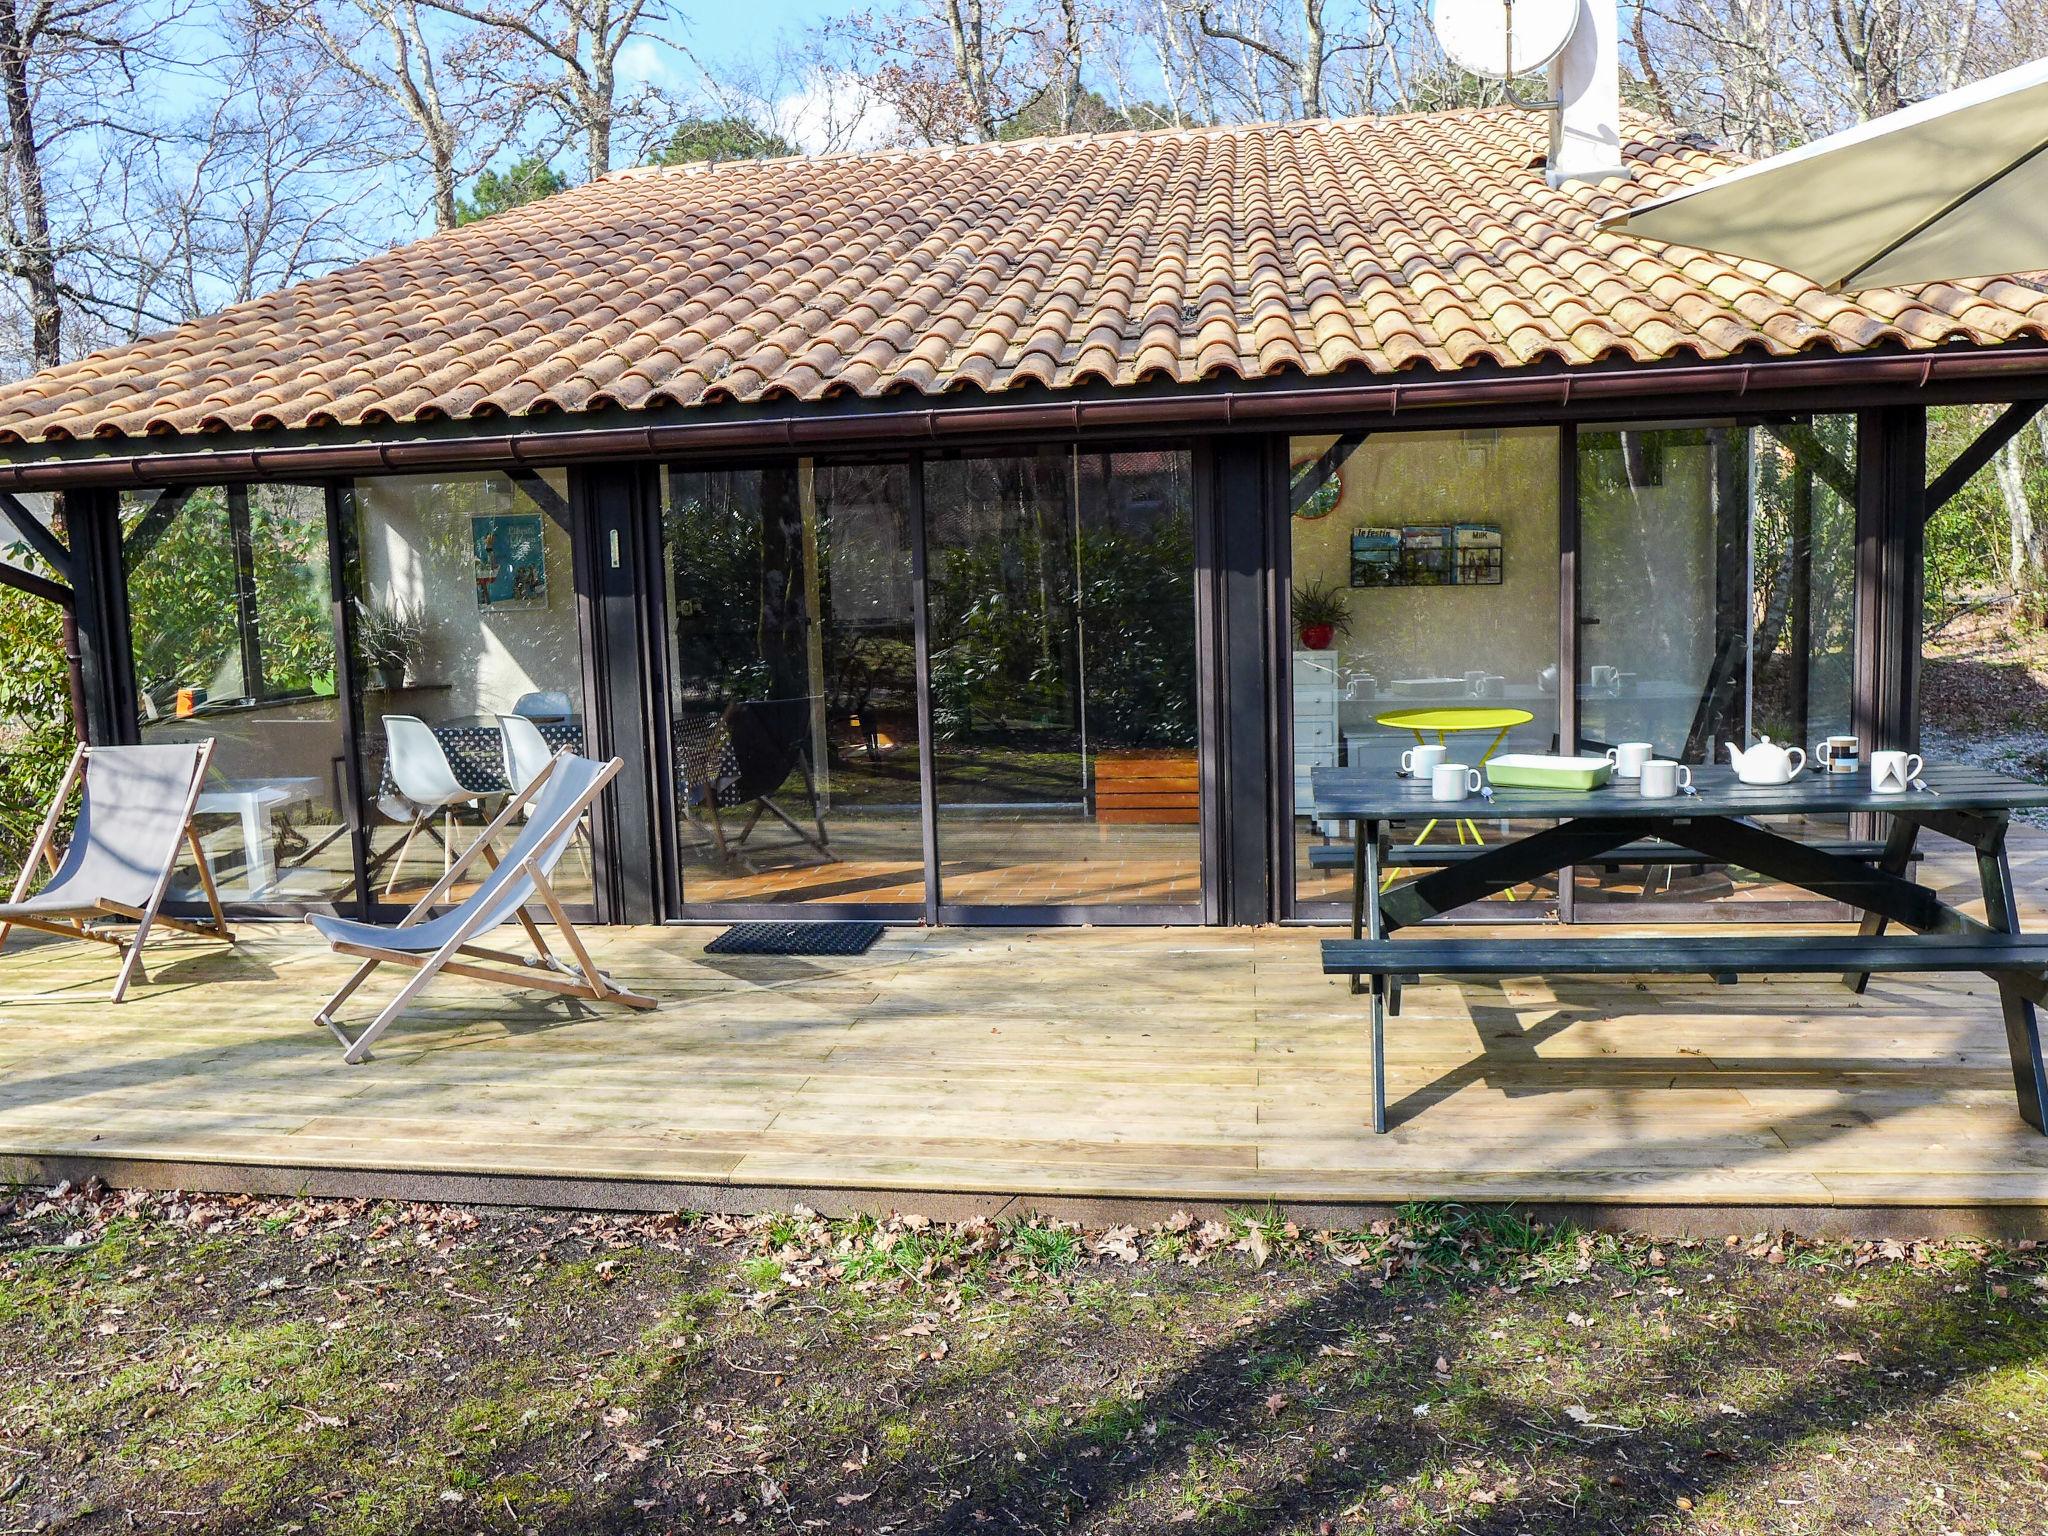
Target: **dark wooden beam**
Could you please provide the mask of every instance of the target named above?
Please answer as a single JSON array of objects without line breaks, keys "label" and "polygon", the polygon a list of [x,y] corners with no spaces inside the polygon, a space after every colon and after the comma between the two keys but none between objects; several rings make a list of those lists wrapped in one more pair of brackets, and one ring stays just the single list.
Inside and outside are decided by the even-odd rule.
[{"label": "dark wooden beam", "polygon": [[46,600],[67,609],[72,607],[75,598],[71,588],[18,567],[0,563],[0,585],[12,588]]},{"label": "dark wooden beam", "polygon": [[121,537],[122,564],[125,570],[132,571],[146,556],[198,487],[169,487],[159,492],[144,513]]},{"label": "dark wooden beam", "polygon": [[1364,430],[1353,430],[1340,435],[1330,448],[1291,479],[1289,491],[1289,513],[1294,516],[1340,471],[1369,435]]},{"label": "dark wooden beam", "polygon": [[573,528],[571,509],[568,501],[538,472],[529,468],[513,468],[507,471],[508,476],[522,493],[567,532]]},{"label": "dark wooden beam", "polygon": [[23,539],[66,585],[74,584],[70,552],[54,532],[37,517],[34,512],[11,493],[0,491],[0,511],[4,511]]},{"label": "dark wooden beam", "polygon": [[1853,505],[1858,494],[1855,470],[1831,451],[1808,421],[1788,422],[1765,422],[1763,429],[1794,455],[1799,464],[1817,476],[1846,504]]},{"label": "dark wooden beam", "polygon": [[1979,436],[1963,449],[1951,463],[1927,488],[1924,514],[1929,520],[1978,473],[1988,465],[1994,456],[2035,418],[2048,400],[2021,400],[2008,405]]}]

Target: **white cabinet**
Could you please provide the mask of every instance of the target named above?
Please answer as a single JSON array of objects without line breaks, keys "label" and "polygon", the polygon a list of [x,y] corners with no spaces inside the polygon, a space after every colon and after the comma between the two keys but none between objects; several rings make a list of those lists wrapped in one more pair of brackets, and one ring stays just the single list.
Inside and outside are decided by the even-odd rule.
[{"label": "white cabinet", "polygon": [[[1340,693],[1334,652],[1298,650],[1292,656],[1292,693],[1295,814],[1299,816],[1314,816],[1310,771],[1314,766],[1334,766],[1339,760],[1338,706]],[[1335,832],[1335,824],[1318,821],[1324,832]]]}]

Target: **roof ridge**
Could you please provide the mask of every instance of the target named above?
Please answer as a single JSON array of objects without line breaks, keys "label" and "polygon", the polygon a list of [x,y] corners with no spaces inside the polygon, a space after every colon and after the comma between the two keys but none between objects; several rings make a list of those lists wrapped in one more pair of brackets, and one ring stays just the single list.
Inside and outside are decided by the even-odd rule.
[{"label": "roof ridge", "polygon": [[1077,132],[955,144],[905,145],[809,154],[696,160],[618,168],[586,185],[678,174],[705,174],[719,171],[799,165],[834,164],[861,160],[890,161],[1038,150],[1072,144],[1115,144],[1147,139],[1203,139],[1317,132],[1375,124],[1395,124],[1421,119],[1454,119],[1519,111],[1509,103],[1393,113],[1361,114],[1239,123],[1193,124]]}]

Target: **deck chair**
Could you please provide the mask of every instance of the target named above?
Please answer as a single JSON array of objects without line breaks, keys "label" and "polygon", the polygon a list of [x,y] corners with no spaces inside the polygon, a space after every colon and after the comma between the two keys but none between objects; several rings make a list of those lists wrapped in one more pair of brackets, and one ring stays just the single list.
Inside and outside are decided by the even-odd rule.
[{"label": "deck chair", "polygon": [[[703,797],[720,857],[729,862],[735,859],[765,814],[770,815],[827,861],[839,862],[839,856],[831,849],[810,756],[811,697],[743,701],[730,706],[721,719],[737,773]],[[809,831],[773,798],[794,772],[800,774],[810,813]],[[727,829],[721,807],[728,811],[745,808],[748,814],[736,834]]]},{"label": "deck chair", "polygon": [[[143,945],[155,925],[233,943],[193,817],[215,743],[208,741],[176,744],[78,747],[53,798],[8,902],[0,906],[0,945],[15,926],[112,945],[126,952],[110,998],[121,1003],[132,981],[141,976]],[[181,849],[190,849],[211,918],[191,922],[161,914]],[[77,823],[60,859],[54,846],[57,829],[74,788],[81,789]],[[52,874],[41,892],[29,894],[38,863],[46,863]],[[119,930],[129,923],[134,927],[125,938]]]},{"label": "deck chair", "polygon": [[[653,1009],[655,1001],[621,987],[595,966],[548,880],[573,838],[582,817],[624,763],[618,758],[602,764],[564,750],[513,797],[474,843],[395,927],[316,914],[306,920],[337,952],[363,961],[314,1017],[342,1043],[345,1062],[360,1064],[373,1043],[441,972],[641,1009]],[[379,966],[389,963],[414,970],[415,974],[370,1023],[352,1038],[335,1019],[335,1012]],[[536,953],[531,957],[486,947],[475,941],[512,920],[521,924]],[[480,857],[490,870],[470,895],[441,914],[431,910]],[[525,906],[538,898],[573,958],[567,962],[554,955]],[[530,803],[531,813],[502,860],[490,847]]]}]

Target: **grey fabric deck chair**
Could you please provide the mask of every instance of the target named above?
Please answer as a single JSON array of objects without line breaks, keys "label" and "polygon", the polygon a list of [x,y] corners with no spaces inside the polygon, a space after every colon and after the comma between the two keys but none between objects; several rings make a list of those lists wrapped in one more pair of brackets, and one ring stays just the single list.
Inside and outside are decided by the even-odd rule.
[{"label": "grey fabric deck chair", "polygon": [[[15,926],[109,944],[126,952],[110,998],[119,1004],[142,971],[142,947],[154,925],[233,943],[204,851],[193,825],[193,814],[215,743],[78,747],[54,796],[8,902],[0,906],[0,945]],[[182,847],[191,851],[211,920],[189,921],[161,914]],[[55,835],[74,788],[81,790],[78,817],[61,859],[54,848]],[[29,894],[39,864],[48,864],[51,874],[42,890]]]},{"label": "grey fabric deck chair", "polygon": [[[314,1017],[342,1043],[345,1062],[361,1064],[371,1046],[441,972],[642,1009],[654,1008],[654,1000],[623,988],[595,966],[548,880],[574,838],[582,817],[624,763],[618,758],[602,764],[564,750],[513,797],[474,843],[395,927],[320,915],[306,919],[338,952],[364,961]],[[408,967],[416,973],[368,1026],[351,1038],[333,1015],[380,964]],[[536,953],[532,958],[477,944],[476,939],[513,920],[522,926]],[[465,900],[439,914],[431,912],[479,857],[490,870]],[[557,959],[525,907],[536,899],[543,905],[573,960]],[[493,853],[491,841],[515,823],[526,805],[532,806],[522,830],[501,860]]]}]

